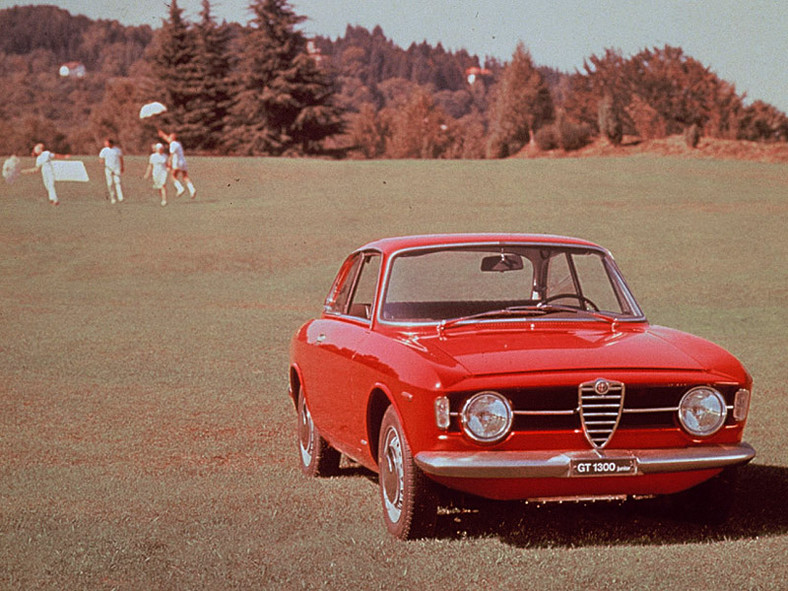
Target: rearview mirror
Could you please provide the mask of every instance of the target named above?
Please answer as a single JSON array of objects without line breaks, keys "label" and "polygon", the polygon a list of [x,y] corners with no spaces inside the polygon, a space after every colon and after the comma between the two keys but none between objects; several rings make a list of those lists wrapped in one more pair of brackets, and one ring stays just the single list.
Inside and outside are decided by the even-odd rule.
[{"label": "rearview mirror", "polygon": [[515,254],[508,254],[502,253],[499,255],[487,256],[482,259],[481,268],[482,272],[502,272],[522,270],[524,267],[522,256]]}]

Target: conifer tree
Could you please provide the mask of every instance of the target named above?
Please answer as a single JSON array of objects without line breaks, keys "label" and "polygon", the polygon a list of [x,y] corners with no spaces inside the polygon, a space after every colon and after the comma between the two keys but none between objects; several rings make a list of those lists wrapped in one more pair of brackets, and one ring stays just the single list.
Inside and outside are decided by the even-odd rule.
[{"label": "conifer tree", "polygon": [[194,63],[196,75],[194,94],[189,106],[190,110],[189,122],[196,123],[193,129],[180,133],[192,133],[194,140],[193,149],[214,151],[221,145],[230,101],[231,90],[230,85],[231,60],[229,51],[230,33],[226,24],[218,25],[211,14],[210,0],[202,0],[201,21],[195,26],[196,40],[196,53]]},{"label": "conifer tree", "polygon": [[170,0],[168,19],[162,21],[162,27],[157,32],[148,54],[151,70],[155,78],[155,88],[148,91],[151,99],[161,101],[168,107],[168,112],[157,122],[178,133],[181,140],[186,146],[192,146],[201,136],[199,113],[195,113],[192,109],[199,83],[199,73],[197,67],[197,43],[196,38],[188,23],[183,17],[183,11],[178,5],[176,0]]},{"label": "conifer tree", "polygon": [[308,53],[306,38],[295,27],[306,18],[296,14],[285,0],[253,0],[249,6],[254,15],[243,41],[237,72],[235,101],[231,108],[231,129],[227,135],[228,147],[234,152],[244,154],[280,155],[287,152],[310,153],[318,151],[324,139],[341,131],[343,127],[340,110],[333,103],[333,88],[331,82]]}]

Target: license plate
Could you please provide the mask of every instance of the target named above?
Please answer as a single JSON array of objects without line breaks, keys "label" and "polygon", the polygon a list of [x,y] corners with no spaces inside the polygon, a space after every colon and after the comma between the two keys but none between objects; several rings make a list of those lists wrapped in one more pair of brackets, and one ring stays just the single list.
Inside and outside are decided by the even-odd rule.
[{"label": "license plate", "polygon": [[612,476],[633,475],[637,472],[634,458],[596,458],[587,460],[575,459],[571,460],[570,467],[570,472],[571,476]]}]

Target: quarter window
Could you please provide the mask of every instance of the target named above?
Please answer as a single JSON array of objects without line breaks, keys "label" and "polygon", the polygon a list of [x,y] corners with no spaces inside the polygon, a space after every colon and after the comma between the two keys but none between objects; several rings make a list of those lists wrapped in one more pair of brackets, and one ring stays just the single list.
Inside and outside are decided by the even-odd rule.
[{"label": "quarter window", "polygon": [[370,319],[375,298],[380,268],[380,256],[376,254],[368,254],[363,257],[359,275],[356,281],[356,285],[348,310],[349,315],[367,319]]},{"label": "quarter window", "polygon": [[358,271],[359,266],[364,258],[361,254],[355,254],[347,259],[340,270],[325,303],[325,310],[330,313],[337,314],[344,314]]}]

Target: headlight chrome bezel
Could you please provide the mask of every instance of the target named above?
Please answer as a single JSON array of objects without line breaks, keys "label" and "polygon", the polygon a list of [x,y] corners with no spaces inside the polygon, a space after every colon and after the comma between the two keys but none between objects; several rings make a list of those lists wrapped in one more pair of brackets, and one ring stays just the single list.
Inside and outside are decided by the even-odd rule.
[{"label": "headlight chrome bezel", "polygon": [[680,401],[677,414],[679,422],[684,430],[693,437],[706,438],[716,434],[724,425],[727,419],[728,409],[724,396],[716,389],[710,386],[697,386],[687,391]]},{"label": "headlight chrome bezel", "polygon": [[[492,444],[497,443],[504,439],[511,431],[514,415],[510,401],[500,393],[491,390],[487,390],[476,393],[465,401],[460,414],[461,425],[464,433],[475,442],[486,444]],[[486,433],[484,432],[485,422],[482,413],[483,406],[488,404],[488,408],[495,408],[497,412],[490,414],[499,417],[499,424]]]}]

